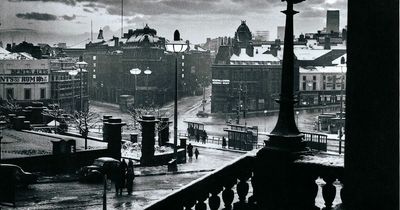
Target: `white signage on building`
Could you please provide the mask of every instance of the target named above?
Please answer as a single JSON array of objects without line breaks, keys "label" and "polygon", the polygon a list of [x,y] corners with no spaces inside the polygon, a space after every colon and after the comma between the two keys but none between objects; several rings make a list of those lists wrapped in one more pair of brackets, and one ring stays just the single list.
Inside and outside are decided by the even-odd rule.
[{"label": "white signage on building", "polygon": [[15,83],[40,83],[47,82],[49,81],[48,76],[0,76],[0,83],[10,83],[8,84]]},{"label": "white signage on building", "polygon": [[224,84],[227,85],[225,84],[230,84],[230,80],[225,80],[213,79],[212,82],[212,84]]}]

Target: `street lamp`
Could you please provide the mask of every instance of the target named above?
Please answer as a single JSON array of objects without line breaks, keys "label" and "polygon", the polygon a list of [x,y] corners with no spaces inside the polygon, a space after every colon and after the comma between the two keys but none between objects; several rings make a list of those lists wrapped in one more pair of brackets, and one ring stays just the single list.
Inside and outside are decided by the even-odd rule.
[{"label": "street lamp", "polygon": [[137,97],[136,99],[137,85],[137,74],[138,76],[141,72],[141,70],[137,68],[133,68],[135,69],[131,69],[130,72],[133,76],[134,74],[134,86],[135,84],[134,89],[134,97],[135,103],[136,105]]},{"label": "street lamp", "polygon": [[78,71],[72,70],[73,71],[69,71],[68,73],[71,77],[72,75],[72,103],[73,103],[72,107],[72,111],[75,111],[75,87],[74,83],[75,77],[78,73]]},{"label": "street lamp", "polygon": [[81,60],[74,65],[78,68],[79,68],[80,72],[79,70],[80,76],[80,111],[83,111],[83,98],[82,100],[83,92],[83,78],[82,69],[86,67],[89,64],[85,62],[82,59],[82,58],[79,59]]},{"label": "street lamp", "polygon": [[149,86],[148,84],[149,76],[152,72],[149,68],[148,66],[147,68],[144,72],[145,75],[146,73],[146,105],[148,105],[149,95]]},{"label": "street lamp", "polygon": [[177,117],[178,113],[177,109],[178,89],[178,53],[183,52],[188,48],[187,44],[180,39],[180,34],[178,30],[175,30],[174,35],[174,41],[166,44],[166,50],[170,52],[172,52],[176,54],[175,58],[175,72],[174,76],[175,80],[174,95],[174,156],[176,160],[177,158]]},{"label": "street lamp", "polygon": [[298,127],[298,121],[299,111],[294,112],[296,113],[296,123]]}]

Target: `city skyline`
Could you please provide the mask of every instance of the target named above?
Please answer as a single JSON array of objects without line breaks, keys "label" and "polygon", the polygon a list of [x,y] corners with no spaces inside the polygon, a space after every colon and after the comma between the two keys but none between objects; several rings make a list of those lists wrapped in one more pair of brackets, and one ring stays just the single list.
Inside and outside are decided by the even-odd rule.
[{"label": "city skyline", "polygon": [[[248,1],[234,0],[219,0],[215,1],[209,0],[184,1],[178,0],[130,1],[124,0],[124,33],[130,28],[141,28],[147,23],[152,28],[156,29],[159,35],[171,40],[174,29],[180,30],[182,37],[195,43],[204,43],[207,37],[214,38],[220,36],[233,36],[241,20],[245,20],[252,32],[260,30],[269,30],[271,39],[276,38],[276,27],[284,25],[284,15],[279,12],[286,8],[280,1],[269,0],[265,1],[257,0]],[[76,45],[90,37],[91,27],[91,20],[93,24],[93,33],[97,34],[98,28],[103,28],[106,38],[113,36],[120,36],[121,22],[121,1],[100,0],[95,2],[90,0],[8,0],[1,2],[0,13],[0,39],[4,43],[24,41],[37,42],[48,40],[52,44],[65,41],[69,46]],[[308,1],[304,4],[295,5],[295,9],[301,12],[295,17],[295,34],[310,32],[315,32],[324,28],[326,24],[326,10],[340,9],[340,29],[347,25],[347,0],[320,0],[318,1]],[[311,20],[315,24],[308,24]]]}]

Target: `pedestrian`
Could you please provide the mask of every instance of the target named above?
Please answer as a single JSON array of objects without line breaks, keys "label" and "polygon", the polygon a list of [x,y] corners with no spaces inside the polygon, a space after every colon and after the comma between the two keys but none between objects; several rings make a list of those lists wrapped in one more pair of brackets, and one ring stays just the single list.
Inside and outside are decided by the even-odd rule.
[{"label": "pedestrian", "polygon": [[200,141],[200,137],[199,130],[197,130],[195,137],[196,138],[196,142],[199,142]]},{"label": "pedestrian", "polygon": [[125,184],[126,174],[127,165],[125,161],[126,160],[122,160],[119,166],[119,169],[118,174],[116,178],[116,184],[115,182],[116,188],[116,193],[118,196],[118,194],[122,195],[123,188],[125,188]]},{"label": "pedestrian", "polygon": [[222,147],[225,148],[226,148],[227,144],[225,137],[222,137]]},{"label": "pedestrian", "polygon": [[189,145],[187,147],[187,152],[190,159],[192,158],[193,154],[193,147],[190,142]]},{"label": "pedestrian", "polygon": [[128,194],[131,195],[133,190],[133,182],[135,178],[133,162],[132,160],[129,160],[127,168],[126,179],[126,185]]},{"label": "pedestrian", "polygon": [[202,143],[205,144],[208,136],[207,137],[207,132],[205,131],[203,131],[202,139]]},{"label": "pedestrian", "polygon": [[195,156],[197,160],[198,158],[199,152],[197,148],[195,150]]}]

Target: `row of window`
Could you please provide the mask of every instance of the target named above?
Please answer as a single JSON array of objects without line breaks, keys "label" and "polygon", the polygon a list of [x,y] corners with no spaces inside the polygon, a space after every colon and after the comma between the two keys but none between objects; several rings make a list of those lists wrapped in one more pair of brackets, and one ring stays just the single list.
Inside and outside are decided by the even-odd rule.
[{"label": "row of window", "polygon": [[[32,98],[32,89],[30,88],[24,88],[24,100],[31,100]],[[14,88],[6,88],[6,96],[7,100],[13,100],[14,98]],[[45,99],[46,97],[46,88],[40,88],[40,99]]]}]

